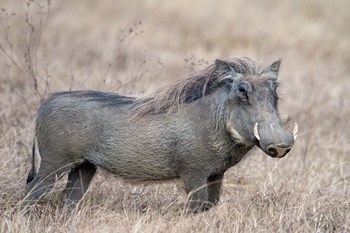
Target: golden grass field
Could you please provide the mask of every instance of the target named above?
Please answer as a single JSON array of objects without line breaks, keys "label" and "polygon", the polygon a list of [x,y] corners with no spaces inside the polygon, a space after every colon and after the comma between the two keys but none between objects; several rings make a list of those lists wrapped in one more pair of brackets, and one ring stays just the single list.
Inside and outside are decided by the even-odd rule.
[{"label": "golden grass field", "polygon": [[[350,232],[350,0],[339,0],[253,1],[249,0],[221,1],[200,0],[186,1],[125,0],[85,1],[20,1],[0,0],[0,194],[0,232],[259,232]],[[225,174],[222,199],[219,205],[207,212],[194,215],[184,213],[184,204],[187,198],[180,182],[173,182],[149,184],[129,184],[100,169],[79,208],[69,216],[62,203],[60,192],[65,179],[61,179],[50,196],[37,204],[30,215],[23,214],[19,207],[23,198],[27,174],[30,168],[31,148],[34,126],[34,117],[41,100],[52,92],[66,90],[89,89],[139,95],[166,84],[168,80],[190,71],[200,69],[218,59],[232,56],[247,56],[268,65],[278,58],[283,58],[279,81],[283,84],[279,90],[281,97],[280,110],[282,117],[299,123],[299,137],[292,151],[284,159],[272,159],[257,148],[243,161]]]}]

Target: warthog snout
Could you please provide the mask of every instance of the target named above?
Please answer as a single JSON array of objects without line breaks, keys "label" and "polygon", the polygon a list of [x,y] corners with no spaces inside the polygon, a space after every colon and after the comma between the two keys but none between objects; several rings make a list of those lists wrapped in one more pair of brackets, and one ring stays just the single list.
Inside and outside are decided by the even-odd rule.
[{"label": "warthog snout", "polygon": [[269,124],[265,123],[260,128],[258,122],[254,126],[254,135],[258,141],[258,145],[264,152],[272,157],[277,158],[281,158],[288,154],[293,146],[295,141],[297,137],[298,128],[298,124],[296,122],[292,132],[288,132],[283,129],[280,125]]}]

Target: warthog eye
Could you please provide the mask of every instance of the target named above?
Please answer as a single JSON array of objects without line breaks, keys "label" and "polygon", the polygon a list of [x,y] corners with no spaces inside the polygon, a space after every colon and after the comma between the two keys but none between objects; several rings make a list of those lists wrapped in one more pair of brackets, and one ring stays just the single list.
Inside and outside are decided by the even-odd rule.
[{"label": "warthog eye", "polygon": [[249,91],[250,93],[252,89],[250,84],[247,82],[243,82],[238,85],[237,90],[238,94],[237,92],[238,97],[240,100],[241,101],[245,102],[249,102]]},{"label": "warthog eye", "polygon": [[242,85],[240,85],[238,89],[239,91],[243,93],[247,93],[247,92],[246,88]]}]

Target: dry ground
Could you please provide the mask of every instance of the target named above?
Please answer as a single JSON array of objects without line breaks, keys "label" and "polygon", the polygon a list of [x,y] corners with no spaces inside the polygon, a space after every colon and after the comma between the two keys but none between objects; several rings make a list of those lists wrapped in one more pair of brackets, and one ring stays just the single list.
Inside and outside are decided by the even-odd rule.
[{"label": "dry ground", "polygon": [[[253,1],[249,0],[223,1],[202,0],[186,1],[117,1],[113,0],[99,1],[8,1],[0,0],[0,216],[0,232],[284,232],[350,232],[350,104],[349,100],[350,82],[350,2],[346,0]],[[284,58],[280,74],[282,103],[280,111],[283,117],[299,123],[300,129],[298,141],[290,154],[282,159],[274,159],[257,150],[237,166],[229,170],[225,177],[222,200],[219,205],[208,212],[195,215],[187,215],[182,212],[186,198],[180,183],[133,185],[126,183],[100,170],[78,211],[69,216],[61,203],[58,191],[37,205],[31,216],[24,215],[17,209],[23,197],[26,175],[29,169],[34,116],[41,99],[53,91],[79,89],[90,89],[137,94],[153,90],[171,78],[194,69],[200,69],[217,57],[247,56],[267,64],[279,57]]]}]

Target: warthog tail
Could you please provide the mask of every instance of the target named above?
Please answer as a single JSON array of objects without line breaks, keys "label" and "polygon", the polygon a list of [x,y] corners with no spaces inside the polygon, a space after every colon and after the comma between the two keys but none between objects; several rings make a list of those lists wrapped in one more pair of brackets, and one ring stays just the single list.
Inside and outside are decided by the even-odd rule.
[{"label": "warthog tail", "polygon": [[34,178],[36,175],[35,160],[35,143],[36,137],[35,135],[33,139],[32,150],[32,166],[27,178],[27,184],[31,182]]}]

